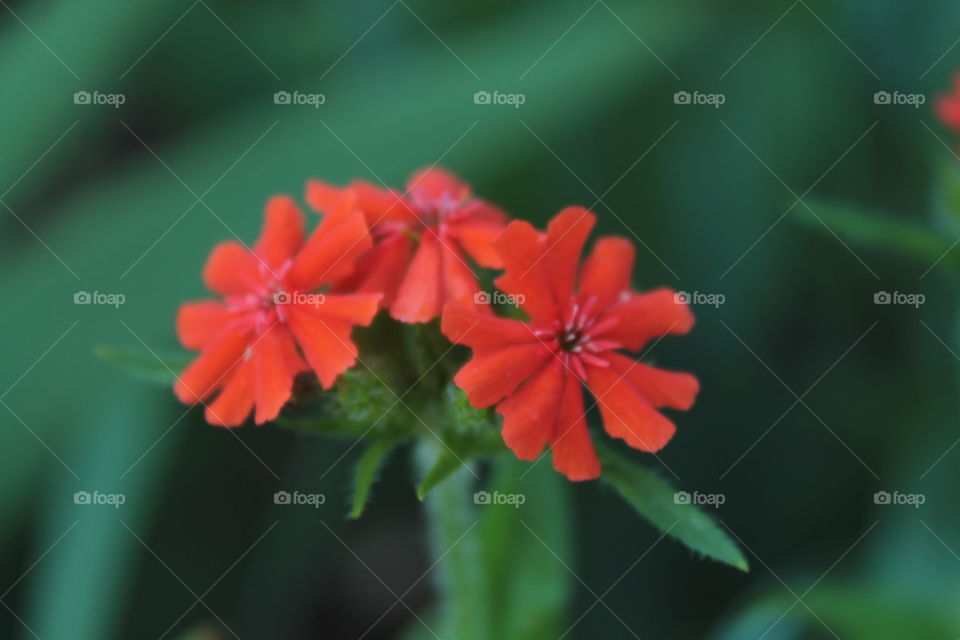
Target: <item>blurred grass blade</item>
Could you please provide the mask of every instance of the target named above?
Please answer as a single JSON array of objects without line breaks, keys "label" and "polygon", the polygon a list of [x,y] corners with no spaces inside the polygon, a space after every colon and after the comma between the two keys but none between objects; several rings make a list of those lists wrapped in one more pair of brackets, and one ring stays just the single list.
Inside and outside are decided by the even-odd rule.
[{"label": "blurred grass blade", "polygon": [[708,515],[692,504],[680,503],[675,499],[677,492],[670,484],[654,473],[638,465],[605,447],[598,447],[603,467],[602,479],[615,488],[628,503],[658,528],[696,552],[744,571],[749,571],[748,563],[736,544]]},{"label": "blurred grass blade", "polygon": [[954,266],[960,265],[960,254],[948,253],[955,239],[944,237],[935,232],[887,213],[876,212],[857,207],[819,201],[809,201],[809,205],[815,215],[803,207],[798,218],[801,223],[815,230],[837,235],[843,240],[865,248],[889,251],[930,264],[941,260]]},{"label": "blurred grass blade", "polygon": [[[87,640],[120,637],[126,595],[134,591],[137,559],[149,554],[134,535],[147,538],[148,527],[172,469],[170,461],[182,432],[176,431],[157,441],[157,434],[174,420],[168,404],[159,400],[153,391],[127,382],[115,386],[118,398],[96,415],[96,429],[86,437],[75,468],[79,480],[68,474],[51,486],[45,521],[44,547],[73,527],[28,576],[29,592],[25,618],[37,637]],[[119,506],[77,502],[76,491],[122,495],[124,500]],[[131,463],[149,449],[150,454],[132,468]],[[118,480],[118,469],[131,471]]]},{"label": "blurred grass blade", "polygon": [[361,456],[357,464],[354,480],[354,493],[349,518],[354,519],[358,518],[362,515],[369,497],[370,491],[387,456],[396,443],[395,439],[385,438],[376,438]]},{"label": "blurred grass blade", "polygon": [[100,345],[95,350],[95,355],[102,360],[131,375],[135,378],[160,385],[171,386],[177,380],[177,376],[189,363],[193,356],[185,353],[158,353],[156,357],[152,353],[106,345]]}]

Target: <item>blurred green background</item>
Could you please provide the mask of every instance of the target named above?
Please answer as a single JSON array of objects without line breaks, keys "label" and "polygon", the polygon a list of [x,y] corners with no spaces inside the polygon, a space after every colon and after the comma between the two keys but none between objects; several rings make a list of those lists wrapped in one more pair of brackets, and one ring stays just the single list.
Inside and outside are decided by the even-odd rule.
[{"label": "blurred green background", "polygon": [[[747,574],[697,558],[650,527],[610,491],[591,483],[572,488],[569,569],[550,570],[575,591],[564,628],[572,638],[931,638],[960,637],[960,533],[958,522],[956,283],[939,266],[860,248],[824,229],[798,197],[857,202],[925,223],[938,171],[953,162],[956,140],[935,123],[929,106],[960,64],[960,6],[944,0],[915,6],[891,0],[633,3],[625,0],[307,3],[5,0],[0,8],[0,169],[3,361],[0,388],[3,462],[0,466],[0,638],[389,638],[416,627],[434,599],[421,514],[404,456],[394,456],[363,520],[347,523],[350,471],[357,454],[346,443],[303,437],[270,426],[230,431],[209,427],[161,388],[133,380],[93,357],[99,343],[160,352],[176,348],[172,321],[179,302],[204,295],[199,273],[210,247],[226,237],[255,238],[265,199],[276,192],[300,196],[308,176],[341,183],[356,176],[400,186],[412,170],[438,162],[470,180],[479,194],[538,224],[569,203],[593,207],[601,233],[626,235],[638,244],[637,284],[725,296],[722,306],[695,305],[698,324],[691,336],[659,343],[652,357],[665,366],[697,372],[704,391],[659,459],[643,459],[684,490],[725,495],[717,515],[742,543],[753,569]],[[326,494],[321,509],[274,506],[273,492],[292,488]],[[877,291],[923,293],[922,307],[873,304]],[[73,503],[75,491],[124,494],[120,508]],[[877,90],[924,95],[924,106],[874,104]],[[73,304],[80,291],[123,294],[121,307]],[[877,491],[924,495],[923,506],[874,504]],[[524,95],[522,106],[474,103],[477,91]],[[279,91],[324,95],[321,106],[274,103]],[[675,103],[679,91],[723,95],[721,106]],[[945,219],[939,228],[957,236],[956,221]]]}]

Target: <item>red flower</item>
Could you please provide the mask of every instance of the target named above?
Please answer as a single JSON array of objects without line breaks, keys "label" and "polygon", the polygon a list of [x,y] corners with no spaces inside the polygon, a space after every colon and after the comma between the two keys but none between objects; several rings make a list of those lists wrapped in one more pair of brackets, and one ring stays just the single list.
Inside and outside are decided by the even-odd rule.
[{"label": "red flower", "polygon": [[404,194],[376,187],[364,181],[354,181],[345,190],[317,181],[310,181],[307,186],[306,200],[316,210],[327,213],[347,189],[356,194],[358,208],[364,212],[375,242],[373,249],[359,261],[354,273],[334,284],[332,291],[384,292],[383,304],[394,318],[407,323],[426,322],[439,316],[446,301],[473,305],[475,295],[480,291],[477,279],[465,259],[465,253],[482,267],[500,268],[501,263],[492,243],[503,230],[507,216],[497,207],[472,197],[470,187],[446,171],[434,168],[415,173],[409,181]]},{"label": "red flower", "polygon": [[942,124],[952,129],[960,131],[960,72],[954,77],[954,85],[952,93],[939,95],[936,100],[935,107],[935,111]]},{"label": "red flower", "polygon": [[497,405],[497,412],[504,418],[502,437],[519,459],[535,460],[547,443],[552,449],[554,467],[572,480],[594,479],[601,469],[588,433],[581,385],[585,385],[597,401],[606,432],[640,450],[654,452],[664,447],[675,431],[675,426],[657,408],[689,409],[700,387],[694,375],[657,369],[620,354],[618,350],[638,351],[652,338],[689,332],[694,318],[686,305],[678,303],[672,290],[662,289],[637,294],[630,289],[634,254],[633,244],[618,237],[599,238],[590,257],[577,272],[582,248],[596,218],[586,209],[571,207],[556,215],[544,235],[522,220],[512,222],[495,244],[506,271],[497,281],[498,288],[514,296],[530,319],[530,323],[480,314],[476,310],[452,304],[445,308],[441,330],[452,341],[473,348],[473,358],[455,375],[454,382],[465,391],[475,409]]},{"label": "red flower", "polygon": [[274,197],[267,203],[264,228],[252,251],[234,240],[215,246],[202,273],[206,286],[224,299],[185,303],[179,310],[176,323],[179,339],[185,348],[200,350],[199,357],[182,373],[175,386],[176,396],[185,403],[205,403],[219,389],[216,399],[206,406],[206,420],[214,425],[239,426],[254,408],[257,425],[275,418],[290,397],[296,374],[312,369],[325,389],[331,387],[338,375],[355,363],[357,350],[351,339],[352,325],[369,325],[377,310],[381,294],[334,295],[315,293],[319,287],[349,273],[358,257],[372,245],[362,213],[354,211],[350,194],[341,199],[314,233],[305,241],[303,216],[296,204],[288,197]]}]

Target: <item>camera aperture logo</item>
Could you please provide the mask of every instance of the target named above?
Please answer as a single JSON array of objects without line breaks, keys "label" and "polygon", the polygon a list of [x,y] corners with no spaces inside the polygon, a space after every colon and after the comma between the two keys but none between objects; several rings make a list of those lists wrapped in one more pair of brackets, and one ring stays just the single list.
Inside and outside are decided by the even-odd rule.
[{"label": "camera aperture logo", "polygon": [[725,94],[719,93],[704,93],[697,91],[690,92],[686,91],[677,91],[673,97],[673,103],[679,105],[708,105],[718,109],[726,100]]},{"label": "camera aperture logo", "polygon": [[889,92],[887,91],[879,91],[874,93],[873,100],[874,104],[879,105],[904,105],[911,106],[917,109],[926,102],[926,95],[919,93],[902,93],[898,91]]},{"label": "camera aperture logo", "polygon": [[881,305],[901,305],[912,306],[916,309],[925,303],[925,295],[921,293],[905,293],[897,291],[892,292],[882,291],[876,291],[873,298],[874,304]]},{"label": "camera aperture logo", "polygon": [[674,293],[674,303],[682,305],[705,305],[717,308],[725,303],[726,299],[724,294],[720,293],[709,293],[696,291],[692,292],[682,291]]},{"label": "camera aperture logo", "polygon": [[525,303],[525,296],[521,294],[514,295],[496,291],[489,292],[485,291],[479,291],[474,294],[474,304],[497,305],[506,305],[518,307]]},{"label": "camera aperture logo", "polygon": [[906,493],[902,493],[898,491],[889,492],[881,490],[875,493],[873,499],[875,505],[909,505],[918,508],[926,502],[925,494],[920,493],[914,494]]},{"label": "camera aperture logo", "polygon": [[711,493],[701,493],[697,491],[691,492],[683,491],[679,491],[674,494],[674,503],[680,505],[687,505],[710,506],[717,509],[726,502],[725,494],[719,493],[715,494]]},{"label": "camera aperture logo", "polygon": [[290,304],[311,306],[318,307],[325,303],[325,295],[321,293],[308,293],[300,291],[289,292],[283,291],[274,292],[273,301],[275,305],[285,305]]},{"label": "camera aperture logo", "polygon": [[111,306],[118,308],[125,303],[125,295],[120,293],[108,293],[96,291],[92,292],[82,291],[76,291],[73,297],[73,303],[77,305],[102,305]]},{"label": "camera aperture logo", "polygon": [[89,92],[89,91],[82,90],[74,93],[73,98],[74,104],[81,105],[106,105],[118,108],[125,103],[126,99],[125,95],[121,93],[102,93],[98,91]]},{"label": "camera aperture logo", "polygon": [[79,505],[102,505],[111,506],[117,509],[126,502],[125,494],[119,493],[105,493],[97,491],[90,492],[86,491],[76,491],[73,496],[73,503]]},{"label": "camera aperture logo", "polygon": [[287,91],[279,91],[274,93],[273,102],[277,105],[302,105],[311,106],[317,109],[326,102],[325,94],[319,93],[305,93],[298,91],[289,92]]},{"label": "camera aperture logo", "polygon": [[286,491],[277,491],[274,495],[273,500],[276,505],[305,505],[317,508],[326,503],[325,494],[319,493],[304,493],[297,491],[290,492]]},{"label": "camera aperture logo", "polygon": [[483,491],[479,491],[474,494],[474,504],[479,505],[509,505],[518,508],[525,503],[526,499],[525,494],[517,493],[502,493],[498,491],[491,492]]},{"label": "camera aperture logo", "polygon": [[490,92],[481,90],[474,93],[473,98],[474,104],[481,105],[510,105],[517,109],[526,102],[525,94],[517,93],[504,93],[497,91]]}]

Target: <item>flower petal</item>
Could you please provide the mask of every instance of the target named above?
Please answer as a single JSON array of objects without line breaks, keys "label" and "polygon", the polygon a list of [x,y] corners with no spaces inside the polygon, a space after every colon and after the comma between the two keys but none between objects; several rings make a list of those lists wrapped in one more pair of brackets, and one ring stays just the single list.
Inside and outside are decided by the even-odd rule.
[{"label": "flower petal", "polygon": [[613,369],[628,380],[644,395],[654,408],[664,407],[681,410],[689,410],[693,405],[699,390],[699,381],[692,374],[672,371],[650,366],[615,353],[609,353],[601,356],[610,363]]},{"label": "flower petal", "polygon": [[645,396],[626,378],[609,367],[600,367],[587,365],[588,385],[598,404],[606,431],[610,436],[623,439],[632,447],[646,452],[655,452],[664,447],[676,431],[674,424],[664,416],[655,410]]},{"label": "flower petal", "polygon": [[351,183],[350,187],[356,194],[356,207],[365,213],[370,227],[386,222],[417,222],[416,213],[401,193],[390,189],[382,189],[362,180],[358,180]]},{"label": "flower petal", "polygon": [[520,388],[500,403],[495,411],[503,417],[502,435],[505,443],[519,459],[531,461],[537,458],[552,435],[564,390],[566,376],[562,361],[555,359],[526,380]]},{"label": "flower petal", "polygon": [[625,238],[615,237],[605,237],[597,240],[590,255],[584,263],[580,273],[579,292],[582,301],[592,296],[597,298],[596,308],[603,309],[611,305],[624,292],[630,290],[635,253],[634,245]]},{"label": "flower petal", "polygon": [[420,244],[408,269],[390,311],[392,317],[403,322],[410,323],[426,322],[439,315],[443,302],[443,294],[441,276],[441,250],[439,241],[434,233],[426,232],[421,236]]},{"label": "flower petal", "polygon": [[331,292],[356,292],[360,293],[383,292],[382,306],[388,307],[393,303],[413,255],[414,246],[410,237],[403,233],[396,233],[375,244],[372,249],[359,259],[354,272],[336,282],[331,288]]},{"label": "flower petal", "polygon": [[344,189],[318,180],[310,179],[306,185],[305,200],[312,209],[320,213],[328,215],[337,211],[342,201]]},{"label": "flower petal", "polygon": [[499,288],[523,301],[521,306],[534,321],[547,321],[553,319],[557,311],[557,306],[553,296],[553,289],[544,256],[545,245],[540,235],[534,227],[525,221],[515,220],[508,225],[505,230],[495,242],[495,246],[501,259],[506,272],[495,281]]},{"label": "flower petal", "polygon": [[519,321],[500,317],[480,312],[471,306],[449,304],[445,306],[441,324],[441,331],[451,342],[468,346],[480,353],[514,344],[539,343],[539,339],[527,325]]},{"label": "flower petal", "polygon": [[230,371],[244,356],[253,339],[253,330],[249,327],[234,324],[227,327],[208,343],[200,354],[179,376],[174,387],[175,393],[182,402],[190,404],[204,401],[208,397],[220,386]]},{"label": "flower petal", "polygon": [[554,355],[543,345],[538,343],[526,345],[515,345],[485,353],[476,354],[454,377],[454,382],[465,391],[472,406],[479,409],[491,406],[513,392],[520,383],[544,365]]},{"label": "flower petal", "polygon": [[455,238],[463,248],[479,265],[489,268],[501,268],[503,263],[494,245],[496,240],[504,230],[504,225],[490,222],[467,219],[451,225],[450,235]]},{"label": "flower petal", "polygon": [[412,175],[407,184],[407,189],[410,193],[419,194],[431,199],[439,199],[446,195],[456,202],[468,196],[471,188],[450,172],[436,167],[432,167],[417,171]]},{"label": "flower petal", "polygon": [[303,216],[299,208],[291,198],[284,196],[275,196],[269,200],[266,206],[264,226],[259,239],[253,250],[271,268],[276,269],[292,258],[302,245],[304,240],[304,223]]},{"label": "flower petal", "polygon": [[678,301],[673,290],[662,288],[645,293],[628,295],[623,301],[612,306],[602,319],[613,318],[617,321],[610,329],[600,334],[603,338],[618,342],[631,351],[639,351],[649,340],[670,334],[686,334],[694,325],[694,318],[687,304]]},{"label": "flower petal", "polygon": [[565,382],[565,388],[560,402],[557,420],[550,442],[554,468],[572,481],[592,480],[600,476],[601,468],[587,426],[586,413],[584,409],[583,394],[580,381],[576,376],[568,375]]},{"label": "flower petal", "polygon": [[255,372],[255,382],[254,395],[256,404],[255,413],[256,425],[275,419],[291,396],[295,376],[305,369],[305,365],[299,356],[292,336],[285,325],[275,324],[259,337],[253,348],[252,360]]},{"label": "flower petal", "polygon": [[208,423],[213,425],[231,427],[240,426],[246,419],[253,407],[255,401],[254,386],[254,366],[252,360],[244,360],[234,368],[222,390],[214,401],[205,407],[205,418]]},{"label": "flower petal", "polygon": [[364,293],[362,294],[325,294],[322,303],[317,306],[318,314],[331,319],[345,321],[352,325],[366,326],[370,324],[377,312],[382,297],[381,293]]},{"label": "flower petal", "polygon": [[313,290],[323,284],[344,276],[352,271],[358,258],[373,245],[362,212],[353,212],[341,220],[325,219],[310,237],[296,258],[290,272],[290,279],[295,287],[305,290]]},{"label": "flower petal", "polygon": [[176,329],[179,341],[184,348],[192,350],[200,350],[220,331],[224,329],[231,316],[229,310],[220,302],[209,300],[181,304],[178,310],[176,320]]},{"label": "flower petal", "polygon": [[347,321],[325,318],[314,308],[303,305],[295,304],[289,307],[289,317],[288,324],[310,366],[317,375],[324,389],[329,389],[340,374],[355,363],[358,351],[351,337],[351,326]]},{"label": "flower petal", "polygon": [[243,295],[254,292],[258,292],[262,287],[261,262],[252,252],[237,241],[226,241],[215,246],[206,263],[203,270],[203,280],[208,289],[223,296]]},{"label": "flower petal", "polygon": [[[440,308],[434,316],[439,315],[444,301],[468,306],[477,304],[480,287],[476,276],[467,264],[464,257],[448,239],[444,238],[439,241],[441,252],[444,299],[440,301]],[[491,313],[489,305],[483,304],[477,307],[477,311],[483,313]]]},{"label": "flower petal", "polygon": [[569,207],[564,209],[550,221],[547,231],[546,266],[549,271],[555,299],[560,306],[565,305],[573,293],[574,283],[583,247],[596,219],[594,214],[582,207]]}]

